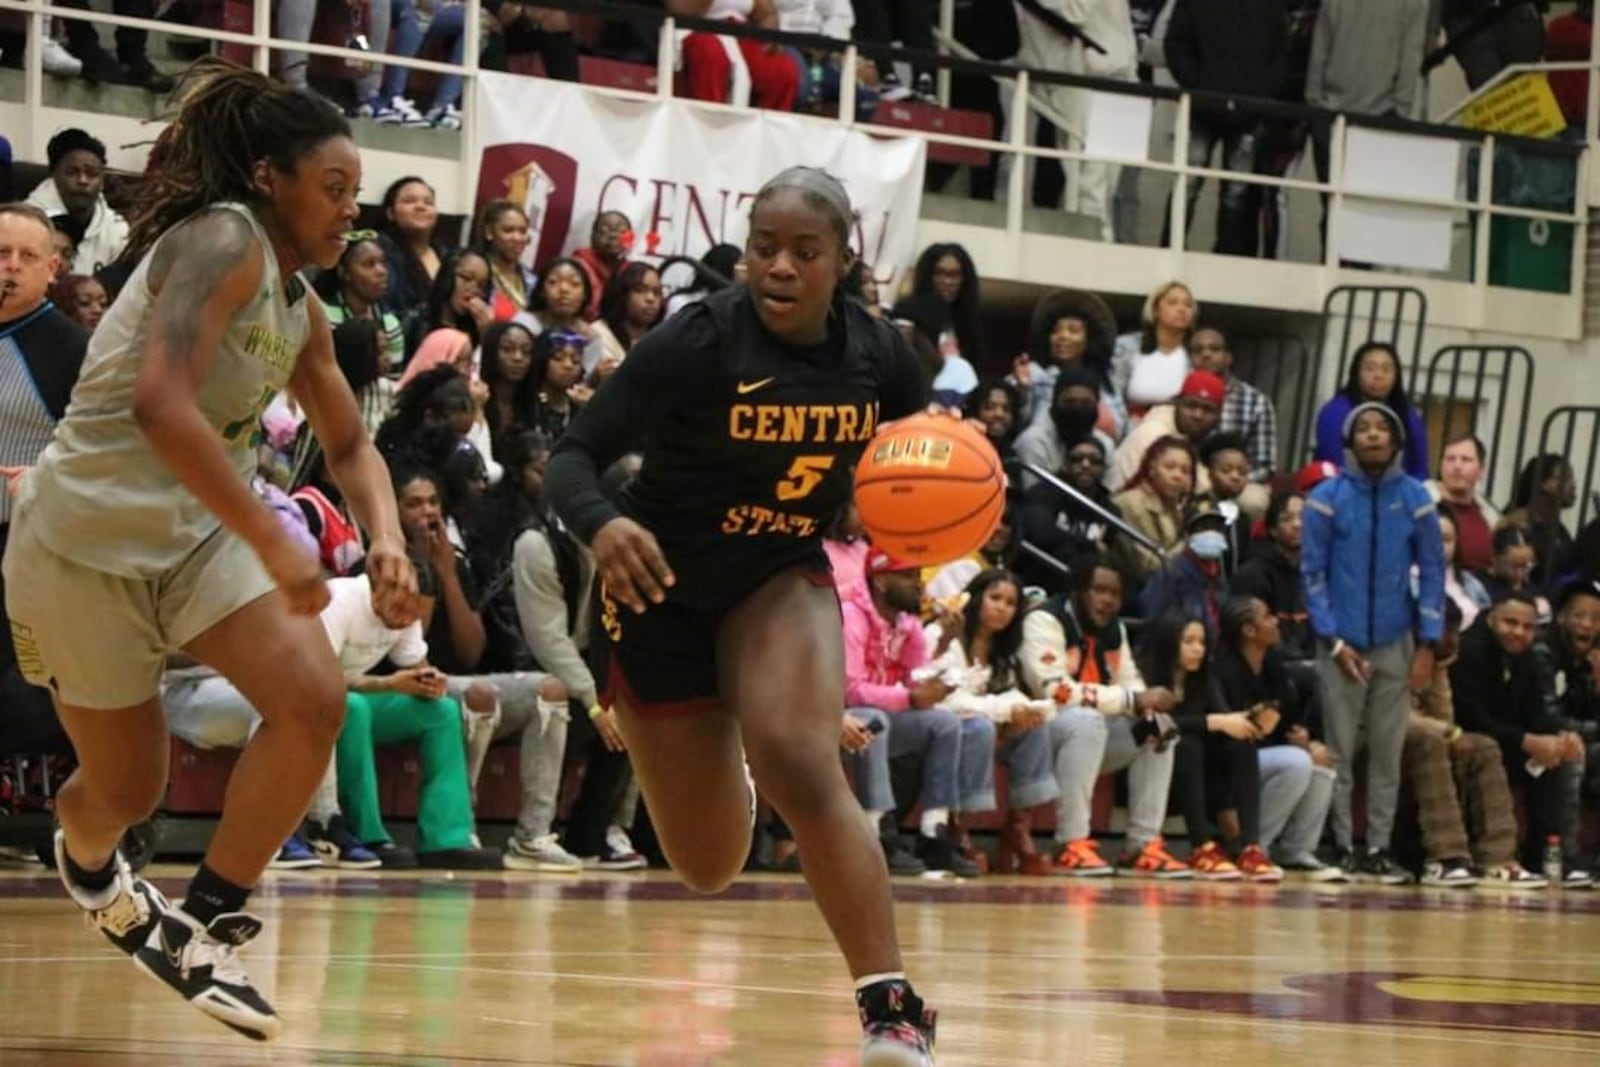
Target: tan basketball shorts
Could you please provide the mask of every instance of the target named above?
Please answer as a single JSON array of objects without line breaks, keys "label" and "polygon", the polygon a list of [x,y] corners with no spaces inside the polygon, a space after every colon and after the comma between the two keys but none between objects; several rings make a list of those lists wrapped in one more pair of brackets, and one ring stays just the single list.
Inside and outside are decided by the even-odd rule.
[{"label": "tan basketball shorts", "polygon": [[229,531],[219,528],[174,569],[155,579],[128,578],[81,565],[52,552],[30,528],[24,515],[14,515],[3,567],[13,641],[22,675],[32,684],[50,689],[61,702],[76,707],[107,709],[129,707],[157,697],[168,651],[180,648],[234,612],[272,590],[274,584],[249,546]]}]

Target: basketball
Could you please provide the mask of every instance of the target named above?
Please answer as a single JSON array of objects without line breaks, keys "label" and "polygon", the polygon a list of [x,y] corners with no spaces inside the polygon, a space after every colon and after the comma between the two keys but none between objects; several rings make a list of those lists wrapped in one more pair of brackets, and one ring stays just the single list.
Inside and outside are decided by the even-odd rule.
[{"label": "basketball", "polygon": [[895,422],[875,437],[856,467],[855,503],[873,546],[913,564],[936,565],[959,559],[983,547],[997,527],[1005,509],[1005,480],[998,455],[983,433],[961,421],[945,416],[921,414]]}]

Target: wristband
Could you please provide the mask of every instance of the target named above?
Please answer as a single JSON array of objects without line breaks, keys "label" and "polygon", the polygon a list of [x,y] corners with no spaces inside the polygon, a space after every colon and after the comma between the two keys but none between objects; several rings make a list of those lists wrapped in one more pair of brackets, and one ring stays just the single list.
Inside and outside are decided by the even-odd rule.
[{"label": "wristband", "polygon": [[591,721],[596,720],[606,712],[606,709],[597,703],[588,708],[588,715]]}]

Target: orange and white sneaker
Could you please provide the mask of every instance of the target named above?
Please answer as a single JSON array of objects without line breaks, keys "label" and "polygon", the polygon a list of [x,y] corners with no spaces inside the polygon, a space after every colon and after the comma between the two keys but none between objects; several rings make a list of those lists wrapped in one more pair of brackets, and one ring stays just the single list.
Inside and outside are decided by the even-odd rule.
[{"label": "orange and white sneaker", "polygon": [[1195,878],[1204,881],[1238,881],[1243,877],[1238,867],[1231,862],[1215,842],[1209,842],[1194,850],[1190,857],[1189,864]]},{"label": "orange and white sneaker", "polygon": [[1250,845],[1242,850],[1236,862],[1237,869],[1247,881],[1261,883],[1280,883],[1284,877],[1284,870],[1273,863],[1258,845]]},{"label": "orange and white sneaker", "polygon": [[1125,853],[1119,858],[1117,866],[1120,873],[1133,877],[1163,880],[1178,880],[1192,878],[1194,873],[1188,865],[1170,855],[1165,848],[1163,838],[1155,837],[1148,840],[1137,853]]},{"label": "orange and white sneaker", "polygon": [[1068,842],[1058,855],[1051,873],[1058,875],[1083,878],[1092,877],[1108,877],[1114,873],[1113,869],[1100,855],[1093,839],[1087,837]]}]

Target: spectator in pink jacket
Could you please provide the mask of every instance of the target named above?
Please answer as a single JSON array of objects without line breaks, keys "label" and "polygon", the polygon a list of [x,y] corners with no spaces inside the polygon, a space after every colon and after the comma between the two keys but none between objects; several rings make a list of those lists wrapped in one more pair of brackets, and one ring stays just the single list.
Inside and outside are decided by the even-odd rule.
[{"label": "spectator in pink jacket", "polygon": [[[857,790],[870,824],[876,829],[883,815],[897,808],[890,778],[890,760],[905,756],[920,756],[922,813],[915,858],[928,869],[970,878],[979,874],[979,866],[961,850],[950,817],[964,808],[987,810],[993,806],[992,780],[987,772],[994,759],[994,730],[966,731],[959,716],[940,706],[952,688],[928,668],[929,656],[919,617],[923,592],[919,567],[896,560],[883,551],[870,550],[866,558],[866,581],[842,598],[847,705],[840,744],[849,755]],[[912,873],[916,867],[892,841],[885,846],[894,873]]]}]

